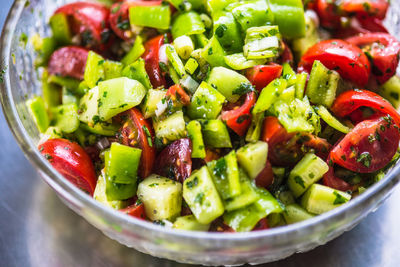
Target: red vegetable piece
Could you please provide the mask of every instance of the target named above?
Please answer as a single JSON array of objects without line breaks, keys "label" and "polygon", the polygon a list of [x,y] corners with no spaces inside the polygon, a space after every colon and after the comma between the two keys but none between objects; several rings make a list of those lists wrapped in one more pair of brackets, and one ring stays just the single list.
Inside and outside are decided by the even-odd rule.
[{"label": "red vegetable piece", "polygon": [[380,19],[385,18],[389,4],[388,0],[340,0],[338,7],[341,11],[349,14],[366,15]]},{"label": "red vegetable piece", "polygon": [[282,66],[278,64],[272,63],[268,64],[270,65],[258,65],[251,68],[247,69],[245,75],[250,82],[254,85],[258,92],[262,92],[260,91],[265,87],[272,81],[280,76],[282,72]]},{"label": "red vegetable piece", "polygon": [[48,70],[50,74],[57,75],[65,77],[69,77],[81,80],[83,80],[86,63],[88,55],[88,50],[77,46],[66,46],[54,51],[49,60],[48,66]]},{"label": "red vegetable piece", "polygon": [[174,104],[175,107],[179,107],[186,106],[190,104],[190,97],[185,91],[179,84],[175,84],[168,89],[166,93],[166,97],[171,100]]},{"label": "red vegetable piece", "polygon": [[269,228],[267,218],[264,218],[260,220],[253,229],[252,231],[256,231],[268,229]]},{"label": "red vegetable piece", "polygon": [[140,218],[138,219],[146,220],[145,210],[144,207],[143,203],[139,204],[140,205],[135,204],[131,205],[123,209],[119,210],[120,211],[124,213],[133,217]]},{"label": "red vegetable piece", "polygon": [[266,188],[272,184],[274,179],[274,174],[272,170],[272,167],[269,161],[267,160],[266,164],[263,170],[259,173],[255,179],[255,182],[258,187],[262,187]]},{"label": "red vegetable piece", "polygon": [[162,86],[166,87],[166,82],[164,77],[162,74],[159,64],[159,52],[161,45],[163,45],[165,41],[165,35],[160,35],[151,39],[145,43],[144,48],[145,46],[145,51],[142,57],[145,61],[145,65],[146,71],[149,76],[152,85],[155,88]]},{"label": "red vegetable piece", "polygon": [[334,164],[328,156],[327,162],[329,169],[327,173],[325,173],[322,180],[324,185],[342,191],[346,192],[347,191],[352,191],[356,188],[335,175],[333,165]]}]

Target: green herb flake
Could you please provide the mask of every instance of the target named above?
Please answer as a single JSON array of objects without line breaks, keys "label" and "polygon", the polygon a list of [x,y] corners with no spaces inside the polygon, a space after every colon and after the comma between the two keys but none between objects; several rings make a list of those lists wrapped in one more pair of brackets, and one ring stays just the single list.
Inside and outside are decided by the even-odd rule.
[{"label": "green herb flake", "polygon": [[201,206],[204,200],[204,194],[205,193],[201,192],[197,194],[194,200],[195,203],[199,203]]},{"label": "green herb flake", "polygon": [[336,197],[333,203],[335,205],[339,205],[347,202],[347,199],[340,194],[336,191],[333,192],[333,193]]},{"label": "green herb flake", "polygon": [[186,185],[186,186],[188,189],[192,189],[192,188],[197,186],[198,184],[198,178],[197,176],[193,178],[193,180],[187,182]]},{"label": "green herb flake", "polygon": [[299,176],[295,176],[294,179],[294,181],[298,184],[303,188],[305,189],[305,185],[303,179]]}]

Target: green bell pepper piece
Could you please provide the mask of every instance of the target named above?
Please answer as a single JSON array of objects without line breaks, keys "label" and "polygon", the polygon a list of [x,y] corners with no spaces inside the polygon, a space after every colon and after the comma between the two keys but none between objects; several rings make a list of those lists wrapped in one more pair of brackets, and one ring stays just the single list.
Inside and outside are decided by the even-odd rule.
[{"label": "green bell pepper piece", "polygon": [[49,126],[50,121],[46,110],[45,105],[43,98],[42,98],[38,96],[33,98],[26,101],[26,105],[28,109],[28,110],[32,117],[38,129],[42,133],[46,131]]},{"label": "green bell pepper piece", "polygon": [[238,0],[208,0],[207,3],[207,7],[210,12],[212,16],[217,13],[225,9],[229,4],[238,2]]},{"label": "green bell pepper piece", "polygon": [[57,45],[55,39],[52,37],[48,37],[42,38],[37,34],[36,34],[32,36],[32,44],[37,55],[34,63],[36,67],[42,66],[46,66],[50,57],[54,51]]},{"label": "green bell pepper piece", "polygon": [[211,67],[223,66],[227,66],[224,59],[226,53],[220,44],[218,40],[214,35],[208,42],[206,46],[201,50],[201,57],[209,63]]},{"label": "green bell pepper piece", "polygon": [[182,78],[186,73],[183,62],[182,61],[178,55],[173,45],[167,45],[166,48],[166,53],[168,60],[169,61],[179,77],[180,78]]},{"label": "green bell pepper piece", "polygon": [[145,68],[145,63],[143,59],[139,58],[138,60],[125,67],[122,71],[122,76],[125,77],[138,81],[146,87],[146,89],[151,89],[152,87],[150,80]]},{"label": "green bell pepper piece", "polygon": [[89,124],[81,123],[79,127],[86,131],[97,135],[110,136],[115,136],[120,127],[120,126],[114,124],[102,123],[100,122],[95,124],[92,126],[87,125]]},{"label": "green bell pepper piece", "polygon": [[106,60],[105,60],[103,64],[105,76],[105,80],[107,80],[121,77],[121,73],[124,66],[122,63],[116,61]]},{"label": "green bell pepper piece", "polygon": [[212,16],[214,17],[214,34],[223,48],[228,52],[231,53],[241,52],[243,45],[243,39],[241,35],[240,27],[233,16],[231,12],[221,11]]},{"label": "green bell pepper piece", "polygon": [[91,88],[95,87],[98,83],[99,82],[105,80],[105,73],[103,65],[105,61],[103,57],[96,53],[92,51],[89,51],[85,69],[84,76],[84,80],[89,88]]},{"label": "green bell pepper piece", "polygon": [[44,69],[41,80],[42,86],[42,90],[43,98],[46,110],[50,110],[53,107],[57,106],[61,104],[61,92],[59,88],[53,84],[48,82],[49,75],[47,69]]},{"label": "green bell pepper piece", "polygon": [[130,51],[123,57],[121,61],[124,65],[128,65],[135,62],[145,51],[145,49],[143,43],[143,39],[138,35],[136,38],[134,43]]},{"label": "green bell pepper piece", "polygon": [[63,87],[62,90],[62,104],[69,104],[73,103],[78,104],[79,102],[78,97],[74,95],[72,91],[66,87]]},{"label": "green bell pepper piece", "polygon": [[265,64],[264,63],[268,60],[263,58],[261,59],[247,59],[244,55],[243,53],[235,53],[237,54],[228,55],[224,57],[224,61],[226,65],[235,70],[241,70],[253,67],[253,66]]},{"label": "green bell pepper piece", "polygon": [[184,35],[191,36],[189,35],[200,34],[204,32],[205,32],[205,27],[198,13],[191,11],[189,12],[183,13],[177,16],[173,23],[172,24],[171,32],[174,39],[175,39],[180,36]]},{"label": "green bell pepper piece", "polygon": [[210,147],[217,148],[231,148],[232,146],[228,130],[225,124],[220,120],[208,120],[204,121],[200,121],[202,125],[202,132],[205,144]]},{"label": "green bell pepper piece", "polygon": [[169,29],[171,16],[170,9],[169,5],[160,4],[162,5],[140,6],[139,5],[130,7],[129,10],[130,24],[133,25],[145,27],[149,27],[159,29],[165,30]]},{"label": "green bell pepper piece", "polygon": [[286,87],[287,83],[286,80],[277,78],[269,84],[262,90],[260,95],[252,111],[252,114],[255,115],[258,113],[262,112],[269,109],[273,103],[277,100],[279,96],[283,91]]},{"label": "green bell pepper piece", "polygon": [[185,65],[185,69],[187,73],[188,72],[191,76],[196,71],[199,66],[198,62],[193,58],[189,58]]},{"label": "green bell pepper piece", "polygon": [[64,77],[55,75],[50,75],[48,78],[48,82],[51,83],[53,83],[61,87],[65,87],[69,89],[72,93],[76,95],[81,96],[83,95],[83,91],[79,89],[80,82],[79,80],[72,78],[68,77]]},{"label": "green bell pepper piece", "polygon": [[125,208],[129,203],[128,201],[115,200],[111,200],[111,201],[107,199],[106,190],[106,180],[104,176],[105,175],[100,175],[98,178],[93,197],[95,200],[101,203],[106,206],[110,207],[117,210]]},{"label": "green bell pepper piece", "polygon": [[72,43],[72,36],[69,25],[67,16],[65,14],[61,13],[57,13],[50,18],[50,26],[52,30],[53,36],[56,41],[58,45],[64,46]]},{"label": "green bell pepper piece", "polygon": [[77,105],[73,103],[74,104],[61,105],[54,108],[52,110],[53,115],[55,119],[55,127],[56,127],[60,128],[63,132],[67,133],[71,133],[75,131],[79,128],[79,124],[80,124],[78,117],[78,110]]},{"label": "green bell pepper piece", "polygon": [[205,158],[206,154],[205,147],[204,143],[201,129],[201,125],[198,121],[194,120],[188,123],[186,127],[187,131],[188,131],[188,135],[192,142],[192,150],[191,157],[194,158]]}]

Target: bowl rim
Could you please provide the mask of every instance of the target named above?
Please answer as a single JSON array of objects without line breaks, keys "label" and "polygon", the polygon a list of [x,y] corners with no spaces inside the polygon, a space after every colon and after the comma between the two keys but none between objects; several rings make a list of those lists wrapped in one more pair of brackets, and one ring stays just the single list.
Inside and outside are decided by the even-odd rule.
[{"label": "bowl rim", "polygon": [[[143,229],[152,231],[155,234],[161,234],[179,238],[211,240],[228,241],[247,242],[257,239],[274,239],[284,234],[287,235],[298,233],[319,225],[344,215],[345,211],[350,210],[361,205],[383,191],[392,191],[394,187],[400,180],[400,163],[398,163],[387,173],[383,179],[370,187],[362,194],[353,199],[347,203],[330,211],[301,222],[293,224],[261,231],[234,233],[206,232],[179,230],[160,226],[153,223],[144,221],[128,215],[103,205],[76,187],[55,170],[51,165],[40,153],[35,144],[26,131],[18,114],[12,95],[12,90],[10,80],[9,65],[13,64],[10,58],[11,50],[11,43],[15,30],[17,22],[21,15],[27,0],[15,0],[8,14],[2,30],[0,44],[0,67],[4,71],[3,82],[0,82],[0,98],[5,118],[18,144],[22,150],[25,156],[36,168],[39,172],[43,173],[42,177],[55,191],[63,193],[63,197],[67,198],[70,202],[89,207],[97,212],[101,212],[118,220],[119,222],[129,226],[133,225]],[[384,200],[384,196],[379,200]]]}]

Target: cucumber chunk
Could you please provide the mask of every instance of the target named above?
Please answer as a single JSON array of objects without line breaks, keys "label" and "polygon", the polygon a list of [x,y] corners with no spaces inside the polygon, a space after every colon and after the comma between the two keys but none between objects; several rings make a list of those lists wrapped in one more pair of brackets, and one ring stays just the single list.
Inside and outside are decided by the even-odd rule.
[{"label": "cucumber chunk", "polygon": [[186,136],[186,127],[183,115],[183,112],[179,110],[173,114],[164,119],[159,121],[153,120],[154,124],[155,133],[157,138],[167,141],[164,143],[171,142],[177,140]]},{"label": "cucumber chunk", "polygon": [[218,40],[215,36],[212,36],[211,38],[205,46],[201,50],[201,56],[204,60],[208,62],[211,67],[214,67],[221,66],[225,67],[226,65],[224,58],[226,54],[226,53],[222,47]]},{"label": "cucumber chunk", "polygon": [[141,154],[141,149],[131,147],[119,144],[114,142],[111,145],[109,157],[105,164],[106,175],[113,183],[129,184],[137,182],[137,173],[139,165]]},{"label": "cucumber chunk", "polygon": [[379,93],[385,98],[393,105],[395,109],[399,109],[400,105],[400,78],[396,75],[392,77],[387,81],[380,87]]},{"label": "cucumber chunk", "polygon": [[78,116],[78,109],[76,104],[69,104],[65,105],[61,105],[52,109],[52,112],[55,119],[55,127],[57,127],[62,131],[66,133],[71,133],[77,130],[78,129],[80,124]]},{"label": "cucumber chunk", "polygon": [[232,146],[228,130],[226,126],[222,121],[218,120],[209,120],[205,121],[201,121],[202,127],[202,131],[205,144],[210,147],[217,148],[228,148],[232,147]]},{"label": "cucumber chunk", "polygon": [[164,98],[166,94],[166,90],[152,89],[148,89],[146,97],[144,103],[142,107],[142,112],[143,114],[146,119],[152,117],[156,115],[155,111],[157,110],[157,104]]},{"label": "cucumber chunk", "polygon": [[266,164],[268,152],[268,143],[261,141],[254,143],[249,143],[242,147],[237,150],[237,158],[239,163],[242,168],[244,168],[247,173],[251,179],[255,179],[259,173],[263,170]]},{"label": "cucumber chunk", "polygon": [[182,199],[182,184],[180,183],[164,177],[156,175],[151,175],[139,184],[137,194],[139,199],[143,202],[145,209],[146,216],[150,219],[153,220],[173,219],[179,215],[181,211]]},{"label": "cucumber chunk", "polygon": [[97,182],[94,193],[93,198],[104,205],[112,208],[117,210],[125,208],[128,205],[128,201],[118,200],[108,200],[106,194],[106,183],[104,175],[100,175],[97,181]]},{"label": "cucumber chunk", "polygon": [[103,57],[96,53],[92,51],[89,51],[85,69],[84,76],[84,80],[89,88],[91,88],[95,87],[98,83],[99,82],[105,80],[105,73],[103,65],[104,61],[105,61]]},{"label": "cucumber chunk", "polygon": [[314,218],[312,217],[316,216],[308,212],[298,204],[289,204],[291,205],[287,205],[284,212],[283,213],[284,218],[287,224],[291,224],[309,219]]},{"label": "cucumber chunk", "polygon": [[27,108],[33,119],[38,129],[42,133],[46,131],[49,126],[50,121],[46,110],[45,105],[43,98],[39,97],[34,97],[34,98],[27,100],[26,103]]},{"label": "cucumber chunk", "polygon": [[208,231],[210,225],[208,224],[202,224],[197,221],[195,216],[193,215],[188,215],[186,216],[182,216],[177,218],[174,223],[172,227],[176,229],[186,230],[191,231]]},{"label": "cucumber chunk", "polygon": [[183,197],[190,208],[192,212],[198,221],[203,224],[208,224],[223,214],[224,210],[223,204],[209,172],[207,166],[203,166],[202,168],[193,172],[191,176],[184,181],[183,188]]},{"label": "cucumber chunk", "polygon": [[125,77],[121,77],[105,81],[98,83],[99,91],[98,112],[101,120],[106,121],[110,119],[114,116],[120,113],[140,104],[145,95],[147,91],[145,87],[139,82]]},{"label": "cucumber chunk", "polygon": [[205,158],[206,154],[205,147],[202,134],[201,128],[201,124],[197,121],[193,120],[188,123],[187,127],[188,135],[192,142],[192,150],[191,157],[194,158]]},{"label": "cucumber chunk", "polygon": [[96,120],[97,123],[98,119],[99,119],[98,114],[98,108],[99,92],[99,88],[96,86],[88,91],[80,100],[79,107],[79,120],[83,122],[88,124],[89,126],[93,126]]},{"label": "cucumber chunk", "polygon": [[323,185],[317,184],[313,184],[307,191],[304,195],[301,200],[301,204],[308,212],[316,214],[321,214],[325,212],[329,211],[347,202],[351,199],[351,195],[347,193],[337,190],[331,188]]},{"label": "cucumber chunk", "polygon": [[293,194],[296,198],[303,194],[309,187],[320,179],[321,179],[324,174],[330,169],[327,163],[313,153],[307,153],[302,159],[292,170],[289,175],[288,181],[288,185]]}]

